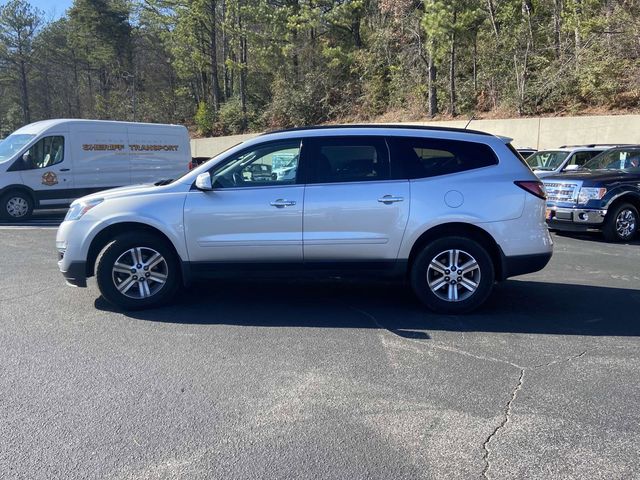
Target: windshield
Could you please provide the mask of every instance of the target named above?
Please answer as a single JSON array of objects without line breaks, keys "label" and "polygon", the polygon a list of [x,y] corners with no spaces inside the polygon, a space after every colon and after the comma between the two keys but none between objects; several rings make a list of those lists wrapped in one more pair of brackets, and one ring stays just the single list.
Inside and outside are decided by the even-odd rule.
[{"label": "windshield", "polygon": [[584,164],[582,168],[590,170],[625,170],[629,171],[640,172],[640,148],[623,148],[610,150],[603,152]]},{"label": "windshield", "polygon": [[0,142],[0,164],[8,160],[9,160],[31,140],[36,135],[30,134],[12,134]]},{"label": "windshield", "polygon": [[553,171],[560,167],[570,153],[565,151],[542,151],[534,154],[527,158],[526,161],[531,168],[535,170],[540,170]]}]

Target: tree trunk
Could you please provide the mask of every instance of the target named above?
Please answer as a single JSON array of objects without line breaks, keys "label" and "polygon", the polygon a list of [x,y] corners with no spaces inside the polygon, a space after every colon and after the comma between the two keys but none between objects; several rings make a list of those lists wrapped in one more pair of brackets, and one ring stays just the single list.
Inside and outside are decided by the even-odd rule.
[{"label": "tree trunk", "polygon": [[229,39],[227,31],[227,0],[222,0],[222,18],[221,20],[223,25],[222,32],[222,48],[223,70],[224,96],[225,100],[230,98],[232,95],[230,79],[230,72],[226,61],[229,60]]},{"label": "tree trunk", "polygon": [[453,16],[453,21],[454,29],[451,33],[450,44],[450,69],[449,73],[450,107],[450,114],[455,117],[457,115],[456,102],[456,95],[455,76],[456,68],[455,70],[456,62],[456,39],[455,26],[457,17],[457,13],[454,9]]},{"label": "tree trunk", "polygon": [[474,93],[478,94],[477,93],[478,88],[477,79],[477,46],[478,30],[475,30],[473,34],[473,77]]},{"label": "tree trunk", "polygon": [[210,0],[211,15],[210,36],[209,40],[210,56],[210,63],[211,71],[210,69],[211,85],[211,103],[214,113],[218,113],[220,106],[220,89],[218,75],[217,48],[217,42],[216,35],[217,31],[216,18],[216,14],[217,0]]},{"label": "tree trunk", "polygon": [[31,117],[29,104],[28,89],[25,60],[21,58],[19,62],[20,76],[21,100],[22,104],[23,116],[25,124],[31,123]]},{"label": "tree trunk", "polygon": [[575,55],[576,63],[579,63],[580,55],[580,51],[582,47],[581,35],[580,31],[581,27],[582,7],[582,0],[574,0],[575,27],[574,31],[575,41]]},{"label": "tree trunk", "polygon": [[562,0],[554,0],[554,48],[556,59],[560,59],[561,39],[561,26],[562,16],[561,18],[562,10]]},{"label": "tree trunk", "polygon": [[434,117],[438,112],[437,91],[436,86],[437,74],[437,70],[436,66],[434,62],[434,55],[430,53],[428,61],[428,92],[429,114],[430,117]]},{"label": "tree trunk", "polygon": [[489,16],[492,26],[496,38],[496,42],[500,41],[499,40],[499,27],[496,18],[496,11],[494,3],[493,5],[493,0],[487,0],[487,4]]},{"label": "tree trunk", "polygon": [[[298,34],[297,27],[292,28],[292,38],[291,43],[293,52],[292,57],[293,77],[296,82],[300,80],[300,69],[299,65],[298,44],[297,40],[298,38]],[[293,11],[293,15],[297,16],[299,14],[300,10],[299,0],[289,0],[289,6],[291,6]]]},{"label": "tree trunk", "polygon": [[[241,8],[239,8],[238,17],[238,30],[240,33],[239,47],[240,61],[240,72],[239,81],[240,99],[242,115],[241,124],[241,130],[244,132],[247,128],[247,50],[247,41],[246,34],[243,29],[243,24],[242,19]],[[242,7],[244,1],[240,0],[238,2],[239,7]]]}]

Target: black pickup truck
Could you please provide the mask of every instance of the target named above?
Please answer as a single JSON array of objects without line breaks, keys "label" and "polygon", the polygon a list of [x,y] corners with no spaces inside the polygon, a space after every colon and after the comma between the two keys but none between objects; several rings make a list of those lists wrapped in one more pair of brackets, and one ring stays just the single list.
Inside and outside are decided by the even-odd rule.
[{"label": "black pickup truck", "polygon": [[613,148],[601,153],[583,165],[580,169],[543,179],[547,195],[546,221],[551,229],[570,231],[600,230],[608,241],[629,241],[637,233],[640,219],[640,145]]}]

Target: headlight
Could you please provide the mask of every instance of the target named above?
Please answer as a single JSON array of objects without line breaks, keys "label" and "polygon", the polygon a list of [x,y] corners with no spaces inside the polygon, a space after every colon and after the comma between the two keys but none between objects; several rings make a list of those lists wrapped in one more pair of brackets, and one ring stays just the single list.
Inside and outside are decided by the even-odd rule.
[{"label": "headlight", "polygon": [[84,201],[74,202],[71,206],[65,217],[65,221],[73,221],[79,219],[90,210],[104,201],[104,199],[100,198],[88,201]]},{"label": "headlight", "polygon": [[607,188],[583,187],[580,190],[578,197],[578,204],[586,204],[589,200],[598,199],[598,200],[603,198],[607,191]]}]

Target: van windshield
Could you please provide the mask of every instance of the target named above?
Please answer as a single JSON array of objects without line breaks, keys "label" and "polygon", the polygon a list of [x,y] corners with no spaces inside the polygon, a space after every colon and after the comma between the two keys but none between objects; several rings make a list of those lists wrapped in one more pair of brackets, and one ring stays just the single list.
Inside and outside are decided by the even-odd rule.
[{"label": "van windshield", "polygon": [[571,152],[563,151],[541,151],[530,156],[525,160],[531,168],[535,170],[541,170],[550,171],[555,170],[560,167],[569,154]]},{"label": "van windshield", "polygon": [[36,136],[32,134],[12,134],[5,138],[4,140],[0,141],[0,163],[8,161],[32,139]]}]

